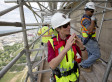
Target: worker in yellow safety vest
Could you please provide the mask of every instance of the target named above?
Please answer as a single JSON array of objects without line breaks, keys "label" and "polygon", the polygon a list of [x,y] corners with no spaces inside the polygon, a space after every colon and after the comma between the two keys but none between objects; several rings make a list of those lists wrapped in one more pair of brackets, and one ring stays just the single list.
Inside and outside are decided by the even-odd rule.
[{"label": "worker in yellow safety vest", "polygon": [[100,51],[98,45],[98,43],[95,37],[96,37],[96,28],[97,26],[96,21],[96,17],[94,15],[95,7],[95,3],[93,2],[88,2],[87,4],[86,2],[85,9],[85,14],[82,16],[81,21],[82,29],[81,27],[82,34],[82,38],[81,36],[84,45],[86,46],[88,53],[88,59],[83,61],[84,62],[81,62],[80,66],[82,70],[86,71],[87,72],[91,72],[92,70],[92,66],[95,61],[100,58]]},{"label": "worker in yellow safety vest", "polygon": [[[43,45],[47,43],[50,38],[51,38],[53,33],[54,33],[53,30],[54,29],[51,29],[43,35],[41,41],[41,45]],[[49,25],[47,24],[46,24],[41,28],[39,29],[38,34],[39,35],[43,34],[43,33],[49,29]]]},{"label": "worker in yellow safety vest", "polygon": [[83,44],[80,39],[79,39],[75,33],[71,35],[70,34],[70,23],[71,19],[66,16],[65,14],[61,13],[57,12],[59,13],[55,13],[52,17],[51,20],[51,24],[53,28],[54,29],[58,32],[57,36],[51,38],[53,39],[49,39],[48,44],[48,60],[50,67],[52,70],[52,75],[51,80],[54,82],[79,82],[79,72],[78,63],[80,63],[81,59],[81,58],[86,59],[87,59],[87,53],[86,49],[83,45]]}]

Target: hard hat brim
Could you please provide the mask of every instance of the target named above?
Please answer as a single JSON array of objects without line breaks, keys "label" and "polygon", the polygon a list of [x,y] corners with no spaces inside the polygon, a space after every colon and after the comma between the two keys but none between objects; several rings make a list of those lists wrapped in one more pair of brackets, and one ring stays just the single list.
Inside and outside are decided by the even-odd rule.
[{"label": "hard hat brim", "polygon": [[59,25],[55,26],[55,28],[53,29],[55,29],[61,26],[66,24],[72,20],[69,18],[68,18]]}]

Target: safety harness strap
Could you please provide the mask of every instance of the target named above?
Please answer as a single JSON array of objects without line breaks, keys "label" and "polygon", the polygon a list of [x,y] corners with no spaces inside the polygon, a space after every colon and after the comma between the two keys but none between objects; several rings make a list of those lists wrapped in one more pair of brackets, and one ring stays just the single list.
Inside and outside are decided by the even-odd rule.
[{"label": "safety harness strap", "polygon": [[59,52],[58,54],[58,49],[61,47],[65,45],[65,41],[57,41],[57,38],[55,36],[53,39],[53,43],[55,51],[55,55],[58,56]]},{"label": "safety harness strap", "polygon": [[74,65],[74,66],[71,70],[63,72],[62,74],[58,68],[54,69],[56,70],[52,70],[53,72],[53,74],[57,75],[59,79],[60,78],[63,76],[67,76],[72,74],[70,73],[76,73],[78,68],[79,68],[77,62],[75,60]]}]

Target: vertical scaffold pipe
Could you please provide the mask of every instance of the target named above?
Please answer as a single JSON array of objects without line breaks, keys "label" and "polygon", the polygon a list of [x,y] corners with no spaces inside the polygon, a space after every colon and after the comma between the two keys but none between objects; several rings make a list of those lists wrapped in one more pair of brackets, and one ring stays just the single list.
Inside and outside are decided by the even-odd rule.
[{"label": "vertical scaffold pipe", "polygon": [[107,82],[109,74],[111,70],[112,66],[112,51],[110,57],[107,67],[107,68],[104,74],[103,81],[101,82]]},{"label": "vertical scaffold pipe", "polygon": [[24,46],[26,50],[26,58],[28,67],[28,71],[30,78],[30,82],[34,82],[33,74],[32,71],[32,67],[30,57],[29,48],[28,43],[27,34],[25,30],[26,28],[25,22],[24,13],[23,4],[22,3],[24,2],[21,2],[19,9],[20,9],[20,14],[22,27],[23,32]]},{"label": "vertical scaffold pipe", "polygon": [[[101,24],[99,30],[98,36],[97,39],[98,42],[101,34],[101,32],[104,20],[105,14],[106,9],[104,7],[104,11],[102,12],[104,12],[102,17]],[[105,7],[107,7],[107,2],[105,3]],[[108,1],[109,0],[105,0],[107,1]]]}]

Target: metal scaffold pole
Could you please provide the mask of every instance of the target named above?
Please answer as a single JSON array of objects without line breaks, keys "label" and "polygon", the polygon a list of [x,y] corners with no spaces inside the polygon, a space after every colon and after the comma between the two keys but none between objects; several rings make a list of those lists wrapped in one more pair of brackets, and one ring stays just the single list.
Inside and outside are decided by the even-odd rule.
[{"label": "metal scaffold pole", "polygon": [[103,81],[101,82],[107,82],[108,81],[108,77],[112,67],[112,51],[110,57],[107,67],[107,68],[104,74]]},{"label": "metal scaffold pole", "polygon": [[28,71],[30,78],[30,82],[34,82],[33,74],[32,71],[32,67],[30,59],[30,56],[28,42],[27,35],[26,31],[24,31],[26,28],[24,14],[23,4],[22,0],[21,0],[20,4],[21,2],[21,4],[19,8],[20,10],[20,14],[22,27],[23,33],[24,42],[24,46],[26,50],[26,58],[28,67]]},{"label": "metal scaffold pole", "polygon": [[[98,38],[97,36],[97,41],[99,41],[100,36],[103,24],[105,15],[105,13],[103,13],[102,20],[101,19],[101,24],[99,29]],[[106,7],[107,7],[107,3],[105,3],[105,7]],[[103,12],[107,11],[106,10],[104,7],[104,11]],[[109,0],[105,0],[107,1]]]},{"label": "metal scaffold pole", "polygon": [[7,9],[0,12],[0,16],[1,16],[15,9],[19,7],[20,5],[19,4],[17,5]]}]

